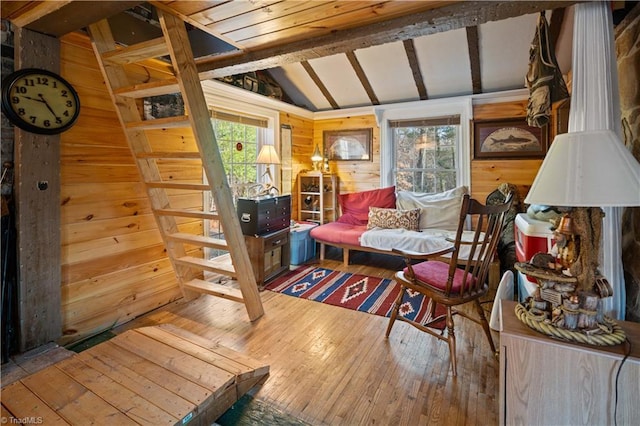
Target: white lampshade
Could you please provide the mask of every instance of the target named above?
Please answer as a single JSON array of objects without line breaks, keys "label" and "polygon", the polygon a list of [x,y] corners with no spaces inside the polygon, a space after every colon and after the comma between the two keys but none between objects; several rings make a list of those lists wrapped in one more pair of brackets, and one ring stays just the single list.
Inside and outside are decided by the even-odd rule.
[{"label": "white lampshade", "polygon": [[280,160],[278,155],[273,145],[263,145],[256,160],[256,164],[280,164]]},{"label": "white lampshade", "polygon": [[582,207],[611,207],[640,206],[640,164],[613,131],[605,130],[575,132],[558,135],[554,140],[525,199],[525,203],[553,206]]}]

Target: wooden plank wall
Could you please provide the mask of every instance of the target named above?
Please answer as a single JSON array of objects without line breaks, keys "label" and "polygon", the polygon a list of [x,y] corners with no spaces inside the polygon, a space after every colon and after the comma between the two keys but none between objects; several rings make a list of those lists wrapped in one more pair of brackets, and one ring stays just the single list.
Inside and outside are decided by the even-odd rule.
[{"label": "wooden plank wall", "polygon": [[[166,257],[164,248],[135,166],[87,37],[80,34],[71,34],[61,39],[61,74],[78,89],[83,107],[77,125],[61,136],[61,234],[62,344],[79,340],[124,322],[181,297],[174,273]],[[379,188],[380,154],[379,130],[373,115],[321,120],[313,120],[282,112],[279,121],[292,127],[293,189],[297,188],[295,180],[299,172],[312,167],[310,157],[316,144],[323,148],[323,130],[373,128],[373,162],[330,162],[331,170],[339,176],[339,191],[345,193]],[[472,195],[482,199],[502,182],[512,182],[524,189],[524,196],[538,169],[541,160],[525,160],[491,161],[472,161]],[[476,118],[503,117],[524,114],[524,101],[506,104],[486,105],[476,108]],[[195,180],[201,179],[201,168],[190,165],[167,161],[163,169],[166,179]],[[154,144],[175,144],[176,138],[183,149],[190,150],[194,148],[192,135],[174,129],[157,131],[152,139]],[[201,193],[196,192],[173,198],[179,207],[201,206]],[[131,71],[139,74],[140,81],[167,72],[159,67],[139,67]],[[181,221],[180,226],[201,231],[202,221]],[[297,212],[297,197],[293,197],[293,211]]]},{"label": "wooden plank wall", "polygon": [[[62,344],[82,339],[126,321],[181,297],[174,273],[168,260],[142,184],[87,37],[77,34],[71,34],[62,38],[61,48],[62,74],[78,91],[81,101],[81,114],[75,126],[61,136],[61,200],[62,278],[61,282],[63,329]],[[201,168],[173,163],[163,169],[166,178],[201,180]],[[201,206],[201,193],[194,193],[182,197],[180,201],[184,206]],[[152,138],[155,144],[174,143],[168,134],[179,130],[158,131]],[[193,149],[193,137],[189,134],[176,134],[185,150]],[[201,221],[190,221],[180,225],[202,228]],[[151,69],[139,69],[140,79],[148,78]]]},{"label": "wooden plank wall", "polygon": [[291,181],[292,199],[292,218],[298,221],[298,197],[295,196],[297,189],[297,177],[300,172],[304,170],[308,170],[312,168],[312,163],[310,159],[313,151],[313,133],[314,135],[313,121],[293,114],[280,112],[280,121],[281,125],[290,125],[292,132],[292,145],[291,149],[292,161]]},{"label": "wooden plank wall", "polygon": [[[331,170],[339,175],[340,192],[345,193],[374,189],[379,187],[380,177],[379,167],[380,163],[380,132],[373,115],[370,116],[348,117],[340,119],[322,120],[316,120],[313,124],[313,145],[307,146],[305,150],[299,152],[304,154],[304,158],[299,158],[294,155],[294,162],[305,161],[310,164],[309,158],[316,143],[322,148],[323,130],[350,129],[372,127],[374,136],[373,145],[373,162],[338,162],[334,161],[330,163]],[[494,190],[502,183],[513,183],[518,187],[521,197],[525,197],[533,181],[542,162],[541,158],[530,160],[471,160],[471,191],[472,197],[484,201],[487,195]],[[474,107],[474,119],[484,119],[526,116],[526,100],[521,101],[479,105]],[[555,135],[552,122],[552,133],[549,140]]]},{"label": "wooden plank wall", "polygon": [[322,152],[323,146],[323,132],[326,130],[345,130],[350,129],[373,128],[372,155],[372,161],[330,161],[330,170],[338,175],[340,193],[348,193],[368,190],[380,187],[380,133],[374,115],[365,115],[363,116],[348,117],[336,119],[316,120],[314,122],[313,140],[314,144],[310,149],[308,156],[310,157],[314,147],[317,144]]},{"label": "wooden plank wall", "polygon": [[[521,199],[525,197],[542,163],[542,159],[475,160],[471,160],[471,196],[483,202],[490,193],[503,183],[510,183],[517,186]],[[474,106],[474,119],[479,120],[518,117],[526,117],[527,100],[520,101],[478,105]],[[553,140],[551,134],[549,140]]]}]

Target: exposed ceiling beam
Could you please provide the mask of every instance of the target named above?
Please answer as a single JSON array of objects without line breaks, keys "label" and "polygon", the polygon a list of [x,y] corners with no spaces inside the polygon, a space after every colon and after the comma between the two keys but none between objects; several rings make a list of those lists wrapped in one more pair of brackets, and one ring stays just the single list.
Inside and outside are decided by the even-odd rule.
[{"label": "exposed ceiling beam", "polygon": [[198,71],[202,79],[217,78],[235,74],[254,71],[336,54],[387,43],[399,41],[480,24],[567,6],[577,3],[579,1],[548,1],[467,1],[450,4],[446,6],[392,19],[374,24],[343,30],[337,30],[327,35],[288,43],[284,45],[251,51],[236,55],[219,57],[210,57],[198,61]]},{"label": "exposed ceiling beam", "polygon": [[142,3],[142,1],[66,1],[44,1],[12,20],[13,25],[56,37],[81,29],[100,20],[114,15]]},{"label": "exposed ceiling beam", "polygon": [[479,47],[478,26],[466,27],[466,33],[470,64],[470,68],[472,84],[472,94],[478,94],[482,93],[481,74]]},{"label": "exposed ceiling beam", "polygon": [[560,31],[564,20],[565,10],[564,8],[554,9],[552,14],[549,26],[549,39],[551,46],[556,47],[559,36]]},{"label": "exposed ceiling beam", "polygon": [[413,39],[409,39],[403,41],[404,48],[407,56],[412,73],[413,78],[419,95],[420,100],[427,100],[428,96],[426,88],[420,68],[414,44]]},{"label": "exposed ceiling beam", "polygon": [[308,61],[302,61],[301,64],[311,78],[319,89],[323,94],[334,110],[335,109],[339,109],[339,106],[319,77],[311,65]]},{"label": "exposed ceiling beam", "polygon": [[354,52],[350,51],[345,53],[356,74],[358,78],[366,92],[373,106],[374,105],[379,105],[380,103],[371,84],[366,75]]}]

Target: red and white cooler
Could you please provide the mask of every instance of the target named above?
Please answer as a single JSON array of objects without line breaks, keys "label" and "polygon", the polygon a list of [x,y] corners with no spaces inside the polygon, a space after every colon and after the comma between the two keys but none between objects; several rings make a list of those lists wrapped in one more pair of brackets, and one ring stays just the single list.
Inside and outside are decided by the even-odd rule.
[{"label": "red and white cooler", "polygon": [[[553,233],[550,222],[537,220],[532,218],[525,213],[521,213],[516,216],[514,224],[516,249],[516,257],[519,262],[527,262],[537,253],[541,252],[546,253],[550,252],[554,244]],[[536,290],[536,280],[528,277],[520,272],[518,272],[518,290],[519,300],[522,301]]]}]

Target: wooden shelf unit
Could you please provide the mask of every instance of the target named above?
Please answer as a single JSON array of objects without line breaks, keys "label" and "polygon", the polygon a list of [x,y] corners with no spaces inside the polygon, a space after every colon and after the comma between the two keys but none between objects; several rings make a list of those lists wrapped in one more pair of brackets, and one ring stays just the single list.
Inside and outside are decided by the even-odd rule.
[{"label": "wooden shelf unit", "polygon": [[303,172],[298,175],[298,220],[311,222],[322,224],[337,220],[337,176],[334,174],[315,171],[313,172]]}]

